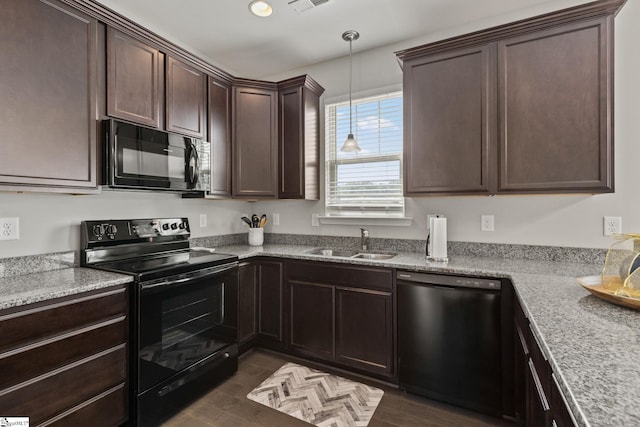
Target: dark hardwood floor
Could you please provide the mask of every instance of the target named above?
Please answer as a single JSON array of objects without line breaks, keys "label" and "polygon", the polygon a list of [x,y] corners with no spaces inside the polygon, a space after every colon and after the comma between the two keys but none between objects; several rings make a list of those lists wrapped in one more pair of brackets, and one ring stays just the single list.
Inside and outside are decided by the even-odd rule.
[{"label": "dark hardwood floor", "polygon": [[[277,427],[309,427],[309,424],[247,399],[246,395],[286,362],[290,361],[286,356],[255,349],[240,359],[238,372],[232,377],[164,423],[162,427]],[[400,427],[417,426],[440,427],[478,427],[513,426],[513,423],[480,415],[450,406],[404,393],[389,387],[383,387],[385,394],[368,427]]]}]

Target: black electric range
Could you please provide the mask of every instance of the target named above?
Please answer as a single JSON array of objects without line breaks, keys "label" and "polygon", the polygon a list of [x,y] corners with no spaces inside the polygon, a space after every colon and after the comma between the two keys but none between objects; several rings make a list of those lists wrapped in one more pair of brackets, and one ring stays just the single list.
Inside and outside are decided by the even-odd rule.
[{"label": "black electric range", "polygon": [[130,417],[131,425],[156,426],[194,399],[237,370],[237,317],[238,257],[204,248],[189,248],[190,226],[187,218],[122,220],[84,221],[81,225],[82,240],[81,261],[82,266],[132,275],[135,279],[130,293],[130,337],[129,341]]}]

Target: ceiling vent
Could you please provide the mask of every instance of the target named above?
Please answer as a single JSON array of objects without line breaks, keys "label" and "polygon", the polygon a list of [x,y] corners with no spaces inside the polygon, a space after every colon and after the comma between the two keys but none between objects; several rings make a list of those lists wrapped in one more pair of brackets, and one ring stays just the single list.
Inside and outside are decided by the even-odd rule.
[{"label": "ceiling vent", "polygon": [[301,13],[322,5],[329,2],[331,0],[293,0],[288,3],[296,12]]}]

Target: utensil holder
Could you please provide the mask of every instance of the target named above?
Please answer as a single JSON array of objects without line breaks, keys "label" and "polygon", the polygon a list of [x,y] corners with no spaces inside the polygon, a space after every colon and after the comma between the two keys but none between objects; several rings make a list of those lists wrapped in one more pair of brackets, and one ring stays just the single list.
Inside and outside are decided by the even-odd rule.
[{"label": "utensil holder", "polygon": [[263,244],[264,240],[264,229],[262,228],[250,228],[249,230],[248,237],[248,241],[249,245],[254,246],[260,246]]}]

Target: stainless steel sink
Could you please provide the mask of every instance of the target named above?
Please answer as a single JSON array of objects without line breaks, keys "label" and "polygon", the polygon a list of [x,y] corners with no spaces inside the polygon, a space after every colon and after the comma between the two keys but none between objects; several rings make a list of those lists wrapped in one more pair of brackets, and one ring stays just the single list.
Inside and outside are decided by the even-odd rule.
[{"label": "stainless steel sink", "polygon": [[358,253],[358,251],[352,250],[335,249],[325,248],[316,248],[306,252],[307,254],[316,255],[328,256],[333,257],[352,257]]},{"label": "stainless steel sink", "polygon": [[396,254],[386,253],[359,253],[355,255],[351,258],[367,259],[376,260],[384,260],[392,258],[396,256]]},{"label": "stainless steel sink", "polygon": [[354,250],[337,249],[325,248],[315,248],[304,252],[307,254],[314,255],[318,255],[330,257],[339,257],[359,259],[382,260],[393,258],[397,254],[391,253],[381,253],[361,252]]}]

